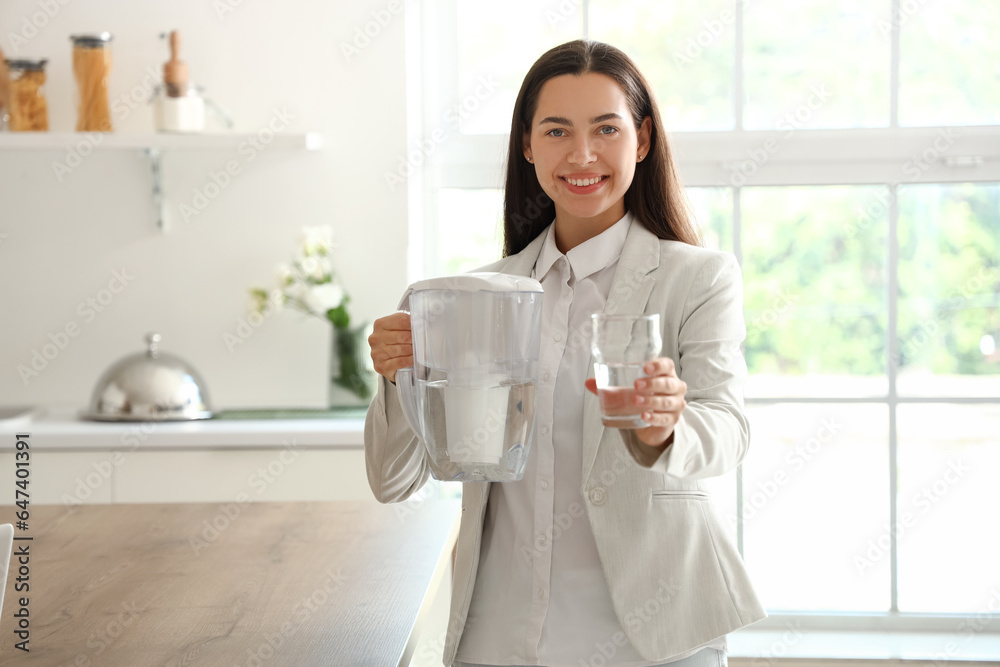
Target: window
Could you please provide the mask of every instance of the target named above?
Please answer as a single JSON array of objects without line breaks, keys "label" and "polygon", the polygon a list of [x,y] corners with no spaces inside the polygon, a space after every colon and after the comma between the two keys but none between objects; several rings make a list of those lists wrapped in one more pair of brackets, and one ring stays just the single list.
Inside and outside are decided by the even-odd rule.
[{"label": "window", "polygon": [[736,537],[759,592],[770,610],[832,618],[842,613],[883,616],[890,627],[907,628],[916,613],[935,615],[940,630],[955,630],[945,615],[981,613],[1000,586],[1000,532],[981,523],[982,508],[995,506],[990,479],[1000,467],[1000,89],[1000,5],[965,0],[946,3],[900,0],[804,3],[793,0],[709,0],[699,3],[645,0],[568,0],[500,6],[438,0],[421,9],[421,125],[425,137],[457,109],[462,117],[428,161],[417,193],[426,231],[412,277],[467,270],[499,258],[502,235],[501,187],[511,110],[522,77],[534,59],[549,47],[580,36],[607,41],[630,53],[654,87],[706,245],[735,253],[744,271],[752,448],[740,472],[714,481],[721,516]]}]

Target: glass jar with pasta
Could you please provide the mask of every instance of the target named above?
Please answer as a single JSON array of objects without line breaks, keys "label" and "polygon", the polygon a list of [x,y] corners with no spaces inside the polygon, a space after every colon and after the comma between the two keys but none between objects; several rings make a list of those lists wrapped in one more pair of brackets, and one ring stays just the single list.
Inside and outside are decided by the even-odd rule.
[{"label": "glass jar with pasta", "polygon": [[109,32],[78,35],[70,36],[73,43],[73,69],[77,87],[77,131],[92,131],[109,132],[113,130],[109,105],[108,82],[111,66],[111,53],[110,44],[112,36]]},{"label": "glass jar with pasta", "polygon": [[45,67],[47,60],[6,60],[9,73],[9,130],[14,131],[48,131],[49,127],[47,102],[44,90],[46,78]]}]

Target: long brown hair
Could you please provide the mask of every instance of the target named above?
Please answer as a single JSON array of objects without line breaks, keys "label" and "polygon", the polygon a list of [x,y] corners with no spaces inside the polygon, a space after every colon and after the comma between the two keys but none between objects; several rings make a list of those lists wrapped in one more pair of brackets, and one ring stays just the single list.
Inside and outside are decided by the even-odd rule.
[{"label": "long brown hair", "polygon": [[525,248],[555,217],[554,204],[541,188],[533,167],[523,157],[523,138],[530,128],[543,84],[551,78],[567,74],[580,75],[591,72],[607,75],[618,83],[625,93],[637,131],[646,116],[652,120],[650,152],[642,162],[637,163],[634,179],[624,197],[625,208],[642,224],[660,238],[700,245],[700,235],[692,222],[687,198],[674,163],[658,108],[648,83],[633,62],[621,50],[604,43],[587,40],[575,40],[553,48],[541,56],[532,66],[525,77],[517,97],[512,120],[508,154],[504,206],[504,256],[513,255]]}]

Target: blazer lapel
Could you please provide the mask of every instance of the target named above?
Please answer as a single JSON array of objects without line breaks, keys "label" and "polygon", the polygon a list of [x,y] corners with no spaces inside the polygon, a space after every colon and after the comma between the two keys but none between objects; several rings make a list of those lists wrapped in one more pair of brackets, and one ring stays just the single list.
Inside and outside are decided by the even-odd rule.
[{"label": "blazer lapel", "polygon": [[[650,294],[655,283],[655,277],[659,264],[660,250],[658,237],[643,226],[640,222],[633,220],[622,251],[605,307],[604,313],[637,314],[644,313]],[[595,461],[598,448],[603,438],[605,429],[601,421],[598,397],[588,391],[584,391],[583,453],[582,466],[583,493],[586,494],[586,481],[589,477]],[[591,356],[588,377],[594,378],[594,360]]]}]

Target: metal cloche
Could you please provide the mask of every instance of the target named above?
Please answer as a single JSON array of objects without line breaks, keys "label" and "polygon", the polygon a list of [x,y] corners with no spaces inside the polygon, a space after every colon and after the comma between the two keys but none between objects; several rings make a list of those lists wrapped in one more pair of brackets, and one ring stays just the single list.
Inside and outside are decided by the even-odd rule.
[{"label": "metal cloche", "polygon": [[95,386],[87,412],[82,415],[86,419],[105,421],[173,421],[207,419],[213,416],[204,382],[201,377],[188,363],[176,356],[159,351],[160,334],[150,333],[145,336],[147,351],[125,356],[107,369]]}]

